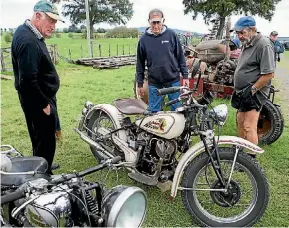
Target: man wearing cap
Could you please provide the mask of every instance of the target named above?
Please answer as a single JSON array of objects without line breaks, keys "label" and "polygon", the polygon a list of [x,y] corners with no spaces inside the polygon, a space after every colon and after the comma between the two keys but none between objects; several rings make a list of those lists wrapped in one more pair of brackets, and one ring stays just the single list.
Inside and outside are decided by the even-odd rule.
[{"label": "man wearing cap", "polygon": [[[137,59],[136,72],[138,87],[138,92],[141,97],[144,93],[143,87],[144,79],[145,63],[147,62],[148,73],[149,109],[152,112],[157,112],[161,110],[162,97],[157,95],[157,89],[174,86],[180,86],[180,72],[184,79],[183,83],[188,85],[188,71],[184,54],[179,38],[175,32],[163,24],[165,20],[162,11],[158,9],[154,9],[149,12],[149,17],[148,21],[150,25],[140,39],[137,48]],[[178,98],[180,94],[179,92],[168,95],[170,101]],[[182,103],[178,102],[178,103],[171,105],[171,110],[175,110]]]},{"label": "man wearing cap", "polygon": [[57,116],[56,101],[56,94],[59,88],[60,83],[59,78],[54,65],[51,59],[45,43],[45,38],[50,37],[55,29],[56,22],[60,19],[57,9],[54,5],[47,1],[39,1],[34,7],[34,13],[31,20],[27,20],[21,25],[17,29],[14,34],[11,48],[12,56],[12,61],[15,79],[14,85],[18,93],[20,103],[25,116],[26,122],[32,145],[33,155],[45,158],[48,163],[48,168],[47,172],[51,174],[52,164],[56,148],[56,136],[55,138]]},{"label": "man wearing cap", "polygon": [[275,54],[275,67],[276,65],[276,61],[280,62],[280,53],[283,53],[285,50],[284,46],[280,43],[281,42],[277,40],[278,38],[278,32],[276,31],[272,31],[270,35],[270,39],[273,45]]},{"label": "man wearing cap", "polygon": [[257,125],[260,112],[269,92],[269,86],[274,75],[275,66],[274,63],[274,52],[269,39],[257,33],[256,24],[254,18],[250,16],[241,17],[236,23],[232,31],[236,32],[240,40],[243,44],[242,47],[242,51],[238,61],[234,76],[234,87],[235,89],[232,98],[232,106],[238,110],[237,120],[238,124],[238,136],[246,139],[257,145],[258,144]]}]

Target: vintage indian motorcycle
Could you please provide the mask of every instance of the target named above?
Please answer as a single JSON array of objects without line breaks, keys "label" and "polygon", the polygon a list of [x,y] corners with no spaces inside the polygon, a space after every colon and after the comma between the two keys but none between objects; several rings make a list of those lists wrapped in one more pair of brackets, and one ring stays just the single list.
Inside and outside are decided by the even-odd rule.
[{"label": "vintage indian motorcycle", "polygon": [[89,182],[82,178],[87,175],[108,167],[108,171],[114,170],[121,158],[117,157],[105,160],[96,166],[82,171],[64,175],[51,175],[44,174],[48,166],[46,160],[40,157],[25,157],[19,152],[9,145],[1,146],[1,213],[0,217],[1,223],[1,227],[99,227],[140,227],[145,218],[147,207],[147,197],[145,192],[138,187],[118,186],[108,189],[104,188],[104,184],[97,182]]},{"label": "vintage indian motorcycle", "polygon": [[[175,102],[182,101],[182,106],[175,111],[162,111],[154,114],[149,112],[145,103],[141,100],[128,98],[115,100],[114,105],[108,104],[94,104],[88,101],[85,105],[78,126],[75,130],[86,143],[88,143],[94,156],[99,160],[121,156],[122,160],[121,164],[129,170],[128,176],[138,182],[148,185],[161,187],[167,183],[171,183],[171,201],[175,198],[178,190],[181,190],[181,195],[184,206],[188,211],[200,224],[208,226],[253,226],[263,214],[267,206],[269,198],[269,190],[266,176],[256,161],[245,152],[260,154],[264,152],[261,148],[242,138],[231,136],[215,136],[214,127],[221,128],[227,119],[227,106],[223,104],[209,110],[209,102],[197,102],[193,96],[194,90],[187,87],[171,87],[158,90],[160,95],[181,91],[179,98],[165,104],[169,105]],[[200,142],[192,143],[192,136],[200,136]]]}]

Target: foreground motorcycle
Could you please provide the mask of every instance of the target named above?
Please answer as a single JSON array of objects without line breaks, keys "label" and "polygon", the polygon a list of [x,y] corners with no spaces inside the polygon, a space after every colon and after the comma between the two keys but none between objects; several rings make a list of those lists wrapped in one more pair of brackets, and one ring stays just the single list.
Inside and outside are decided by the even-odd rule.
[{"label": "foreground motorcycle", "polygon": [[144,191],[136,187],[118,186],[111,189],[105,189],[102,184],[95,182],[89,182],[83,179],[84,176],[106,168],[115,169],[118,162],[122,159],[119,157],[105,160],[100,164],[77,173],[62,175],[51,175],[44,174],[48,167],[46,160],[40,157],[25,157],[19,152],[9,145],[0,147],[9,149],[1,152],[1,226],[41,227],[71,227],[75,226],[82,227],[138,227],[142,225],[146,214],[147,206],[147,197]]},{"label": "foreground motorcycle", "polygon": [[[147,106],[142,100],[134,99],[119,99],[114,101],[114,105],[108,104],[95,104],[86,101],[78,127],[76,131],[85,142],[89,144],[93,155],[99,160],[121,156],[123,166],[129,170],[128,176],[138,182],[148,185],[161,187],[171,184],[171,199],[175,198],[178,190],[181,190],[181,195],[184,206],[188,211],[200,224],[208,226],[253,226],[263,214],[267,206],[269,198],[269,189],[266,177],[256,160],[255,160],[245,152],[260,154],[264,152],[261,148],[242,138],[231,136],[215,136],[214,127],[222,128],[227,118],[227,106],[222,104],[212,109],[208,109],[209,103],[198,103],[192,95],[194,91],[185,86],[166,88],[158,90],[159,95],[164,95],[178,91],[182,92],[178,99],[168,102],[166,106],[182,100],[182,106],[175,111],[163,111],[156,113],[151,113],[147,110]],[[200,136],[200,142],[192,143],[193,136]]]}]

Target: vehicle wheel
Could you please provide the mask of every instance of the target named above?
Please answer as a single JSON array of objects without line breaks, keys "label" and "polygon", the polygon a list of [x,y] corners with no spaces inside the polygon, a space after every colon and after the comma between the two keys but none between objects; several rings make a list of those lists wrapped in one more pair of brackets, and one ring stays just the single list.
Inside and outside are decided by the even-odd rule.
[{"label": "vehicle wheel", "polygon": [[[97,137],[104,135],[98,132],[98,129],[103,128],[107,130],[108,131],[112,131],[116,129],[116,126],[113,121],[106,113],[101,110],[96,110],[93,114],[89,120],[87,125],[88,129],[87,134],[91,139],[95,141]],[[110,138],[108,138],[99,143],[99,144],[112,154],[114,154],[114,151],[115,147],[113,143]],[[90,145],[90,148],[95,158],[99,161],[103,160],[108,158],[108,156],[101,153],[94,147]],[[117,134],[117,133],[118,132],[114,133]]]},{"label": "vehicle wheel", "polygon": [[281,135],[282,135],[284,126],[284,120],[279,106],[274,104],[270,101],[268,99],[264,105],[260,113],[260,116],[258,122],[258,134],[260,143],[269,145],[278,140]]},{"label": "vehicle wheel", "polygon": [[[260,144],[267,145],[271,144],[278,140],[281,135],[282,135],[284,126],[284,122],[283,115],[282,115],[280,107],[278,105],[274,104],[269,100],[267,100],[264,105],[260,113],[259,119],[258,121],[257,130],[259,141]],[[236,123],[238,127],[237,119],[237,116],[238,112],[237,110],[236,117]]]},{"label": "vehicle wheel", "polygon": [[[230,187],[227,193],[217,191],[195,190],[182,190],[182,200],[185,207],[193,217],[202,225],[213,227],[237,227],[241,226],[244,227],[251,226],[257,222],[263,215],[267,207],[269,199],[269,185],[263,171],[255,160],[247,154],[243,152],[239,152],[236,160],[235,167],[230,183]],[[207,153],[202,153],[186,167],[181,185],[183,188],[204,189],[220,189],[221,185],[214,172]],[[227,182],[228,181],[235,154],[235,149],[228,147],[219,147],[219,153],[222,171]],[[252,188],[252,194],[243,191],[247,190]],[[204,207],[201,202],[202,197],[205,200]],[[244,182],[246,176],[249,180],[249,183]],[[202,179],[199,178],[203,171],[204,175]],[[199,192],[201,197],[196,196]],[[213,177],[208,177],[209,173]],[[226,164],[230,165],[226,168]],[[248,203],[244,203],[247,199]],[[242,209],[243,205],[246,208]]]}]

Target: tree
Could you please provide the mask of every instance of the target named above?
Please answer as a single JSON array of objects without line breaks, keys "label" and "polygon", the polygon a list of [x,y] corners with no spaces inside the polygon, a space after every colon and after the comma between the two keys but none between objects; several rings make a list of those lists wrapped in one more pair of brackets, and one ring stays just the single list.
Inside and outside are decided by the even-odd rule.
[{"label": "tree", "polygon": [[139,33],[137,29],[135,28],[128,28],[124,26],[120,26],[109,30],[107,30],[106,37],[109,38],[137,38]]},{"label": "tree", "polygon": [[[91,31],[93,30],[93,26],[103,22],[111,24],[109,25],[120,24],[126,24],[128,20],[130,20],[133,14],[133,4],[128,0],[89,0],[89,9],[90,21]],[[85,0],[73,0],[63,6],[63,15],[70,18],[71,22],[76,25],[85,22],[86,18],[85,5]],[[93,36],[93,33],[90,34]]]},{"label": "tree", "polygon": [[227,17],[233,14],[257,15],[271,21],[273,15],[275,10],[276,5],[282,0],[205,0],[183,0],[183,4],[185,7],[184,13],[186,14],[190,13],[194,13],[193,18],[195,20],[199,13],[203,15],[206,24],[209,24],[210,19],[215,19],[220,20],[220,24],[218,30],[217,37],[220,37],[222,34],[222,29],[224,28],[226,17]]}]

